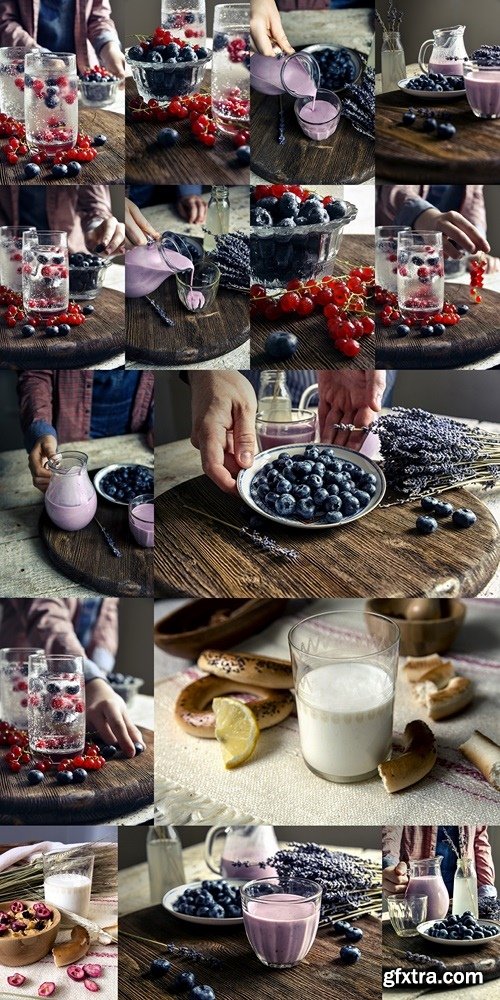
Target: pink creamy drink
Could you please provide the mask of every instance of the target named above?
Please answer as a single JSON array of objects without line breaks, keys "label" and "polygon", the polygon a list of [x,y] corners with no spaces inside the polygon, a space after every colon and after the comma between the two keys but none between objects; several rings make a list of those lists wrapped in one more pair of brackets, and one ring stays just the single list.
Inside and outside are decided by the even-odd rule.
[{"label": "pink creamy drink", "polygon": [[317,934],[320,914],[320,906],[317,900],[286,892],[273,892],[248,899],[243,909],[244,924],[247,937],[255,953],[261,962],[269,967],[284,968],[294,966],[303,960],[311,949]]},{"label": "pink creamy drink", "polygon": [[405,895],[406,897],[419,896],[427,896],[428,901],[427,910],[427,919],[441,919],[447,914],[449,906],[449,895],[443,880],[441,876],[429,875],[411,875]]},{"label": "pink creamy drink", "polygon": [[319,141],[329,138],[337,129],[340,119],[342,106],[340,100],[334,92],[319,90],[313,99],[301,98],[295,102],[295,112],[298,124],[306,136],[314,141]]},{"label": "pink creamy drink", "polygon": [[484,67],[474,64],[465,67],[464,72],[465,87],[467,99],[473,112],[477,117],[487,119],[495,119],[500,118],[500,67],[484,66]]},{"label": "pink creamy drink", "polygon": [[431,59],[429,63],[428,70],[429,73],[442,74],[448,76],[459,76],[463,75],[463,60],[435,61]]},{"label": "pink creamy drink", "polygon": [[293,96],[306,97],[314,97],[318,88],[320,76],[320,69],[315,59],[306,53],[297,53],[280,58],[253,53],[250,61],[251,85],[254,89],[262,93],[275,96],[287,92]]},{"label": "pink creamy drink", "polygon": [[238,859],[233,860],[223,856],[221,860],[221,875],[226,879],[245,881],[275,877],[277,874],[276,870],[264,863],[260,864],[258,858],[252,859],[246,859],[247,863],[243,865],[236,863]]},{"label": "pink creamy drink", "polygon": [[125,261],[126,277],[125,284],[127,297],[141,297],[152,293],[169,277],[173,274],[187,270],[193,272],[193,264],[191,260],[178,252],[164,247],[160,243],[154,242],[147,245],[135,247],[126,253]]},{"label": "pink creamy drink", "polygon": [[96,492],[87,472],[87,456],[81,452],[62,452],[47,463],[52,475],[45,496],[45,508],[50,519],[61,529],[71,531],[79,530],[89,524],[97,510],[97,497]]},{"label": "pink creamy drink", "polygon": [[271,448],[291,444],[308,444],[314,442],[316,433],[316,418],[313,413],[311,416],[302,420],[278,422],[274,421],[267,421],[257,418],[256,429],[260,451],[265,451]]},{"label": "pink creamy drink", "polygon": [[142,498],[137,498],[129,504],[129,527],[136,541],[143,547],[153,547],[154,543],[154,505],[151,499]]}]

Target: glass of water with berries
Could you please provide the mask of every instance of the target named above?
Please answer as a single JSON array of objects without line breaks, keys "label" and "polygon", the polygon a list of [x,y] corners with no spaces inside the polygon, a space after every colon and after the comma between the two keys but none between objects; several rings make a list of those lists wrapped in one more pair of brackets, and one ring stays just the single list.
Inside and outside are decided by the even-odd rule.
[{"label": "glass of water with berries", "polygon": [[26,139],[29,147],[38,149],[50,155],[76,146],[78,130],[78,85],[76,57],[73,53],[53,53],[34,49],[25,56],[24,90]]},{"label": "glass of water with berries", "polygon": [[410,227],[384,226],[378,226],[375,230],[375,280],[377,284],[387,291],[397,294],[397,241],[399,232],[410,231]]},{"label": "glass of water with berries", "polygon": [[397,254],[397,284],[398,308],[405,318],[413,316],[417,319],[429,319],[435,314],[440,314],[444,304],[444,264],[442,232],[417,232],[409,230],[398,233]]},{"label": "glass of water with berries", "polygon": [[204,46],[206,39],[206,19],[205,0],[193,0],[188,4],[183,0],[162,0],[161,15],[161,27],[174,33],[177,37],[191,45],[195,43]]},{"label": "glass of water with berries", "polygon": [[28,665],[30,656],[43,652],[40,648],[0,648],[0,690],[1,718],[10,725],[22,730],[27,729],[28,711]]},{"label": "glass of water with berries", "polygon": [[40,651],[29,657],[28,682],[28,731],[30,751],[38,756],[45,755],[53,757],[71,757],[81,752],[85,745],[85,683],[83,665],[83,657],[78,655],[48,655]]},{"label": "glass of water with berries", "polygon": [[46,319],[66,311],[69,303],[69,264],[67,238],[67,233],[63,231],[30,231],[23,234],[22,275],[23,307],[25,312]]},{"label": "glass of water with berries", "polygon": [[211,84],[213,117],[220,130],[232,135],[248,126],[250,113],[250,34],[249,29],[250,9],[249,4],[217,4],[214,9],[213,47]]},{"label": "glass of water with berries", "polygon": [[14,46],[0,47],[0,108],[1,112],[19,121],[24,121],[24,57],[30,50],[24,47]]}]

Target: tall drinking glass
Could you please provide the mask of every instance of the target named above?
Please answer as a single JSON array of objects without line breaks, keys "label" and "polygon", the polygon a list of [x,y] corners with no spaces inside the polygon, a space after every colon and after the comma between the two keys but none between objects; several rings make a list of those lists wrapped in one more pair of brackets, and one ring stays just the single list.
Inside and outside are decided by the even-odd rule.
[{"label": "tall drinking glass", "polygon": [[353,611],[321,614],[305,619],[291,629],[289,640],[296,695],[301,749],[306,765],[317,775],[331,781],[345,783],[365,780],[376,774],[378,765],[391,755],[394,693],[399,650],[399,630],[393,621],[378,615]]},{"label": "tall drinking glass", "polygon": [[82,656],[62,655],[48,655],[39,652],[29,657],[28,686],[28,731],[30,751],[38,756],[71,757],[81,752],[85,744],[85,683]]},{"label": "tall drinking glass", "polygon": [[0,648],[0,692],[1,714],[2,720],[19,729],[26,730],[28,723],[28,668],[29,656],[44,652],[40,648]]},{"label": "tall drinking glass", "polygon": [[185,0],[162,0],[161,9],[161,26],[173,33],[177,37],[191,45],[198,44],[204,46],[206,39],[206,19],[205,0],[190,0],[189,6]]},{"label": "tall drinking glass", "polygon": [[44,898],[47,903],[86,919],[89,914],[94,863],[94,850],[91,844],[81,844],[75,849],[52,851],[44,855],[43,861],[44,875]]},{"label": "tall drinking glass", "polygon": [[24,121],[24,59],[27,52],[31,51],[24,47],[16,46],[0,47],[0,112],[20,121]]},{"label": "tall drinking glass", "polygon": [[24,106],[27,143],[30,147],[39,149],[50,155],[62,150],[72,148],[76,143],[78,131],[78,85],[76,57],[73,53],[56,53],[39,50],[32,50],[25,55],[25,75]]},{"label": "tall drinking glass", "polygon": [[375,283],[390,292],[397,295],[397,252],[398,246],[397,242],[399,232],[410,231],[410,227],[386,226],[378,226],[375,230]]},{"label": "tall drinking glass", "polygon": [[23,236],[26,231],[36,236],[36,229],[31,226],[0,226],[0,282],[9,289],[19,294],[22,292],[22,260]]},{"label": "tall drinking glass", "polygon": [[256,955],[263,964],[272,968],[290,968],[304,960],[314,943],[319,925],[322,889],[318,883],[306,879],[277,877],[247,882],[242,888],[241,893],[244,925],[248,940]]},{"label": "tall drinking glass", "polygon": [[66,311],[69,303],[69,265],[67,233],[62,231],[31,231],[23,234],[22,276],[23,306],[26,312],[47,319]]},{"label": "tall drinking glass", "polygon": [[250,111],[250,34],[249,30],[250,12],[249,4],[217,4],[214,11],[213,48],[211,85],[212,95],[212,110],[215,121],[221,130],[229,134],[234,134],[242,129],[248,127]]},{"label": "tall drinking glass", "polygon": [[399,310],[404,316],[413,315],[424,321],[442,310],[444,303],[444,262],[442,236],[442,232],[415,232],[410,230],[398,233],[397,289]]}]

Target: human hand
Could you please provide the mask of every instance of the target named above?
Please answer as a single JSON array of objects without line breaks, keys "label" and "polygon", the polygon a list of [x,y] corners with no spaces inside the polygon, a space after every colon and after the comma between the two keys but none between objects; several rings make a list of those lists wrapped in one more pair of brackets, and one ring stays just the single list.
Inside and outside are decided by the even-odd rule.
[{"label": "human hand", "polygon": [[[422,232],[429,231],[443,233],[443,248],[445,256],[457,259],[463,256],[463,251],[472,254],[482,251],[486,253],[490,251],[490,244],[477,228],[457,211],[441,212],[435,208],[431,208],[419,215],[413,226],[414,230]],[[453,241],[459,246],[455,246],[449,240]]]},{"label": "human hand", "polygon": [[380,411],[382,399],[386,383],[386,371],[377,370],[358,371],[354,370],[335,371],[331,370],[318,371],[319,401],[318,411],[321,443],[333,444],[359,451],[366,437],[364,433],[337,430],[334,425],[339,423],[350,424],[360,427],[368,426]]},{"label": "human hand", "polygon": [[252,0],[251,8],[250,29],[252,39],[257,51],[264,55],[269,56],[274,56],[276,46],[284,52],[291,55],[294,51],[287,38],[282,26],[280,15],[274,0]]},{"label": "human hand", "polygon": [[96,731],[107,744],[118,745],[124,754],[129,757],[135,756],[136,752],[134,743],[143,743],[141,732],[130,720],[123,699],[117,695],[106,681],[96,678],[86,683],[86,709],[87,729]]},{"label": "human hand", "polygon": [[126,65],[125,57],[120,47],[116,42],[110,41],[101,47],[99,54],[99,58],[100,64],[104,66],[109,72],[118,77],[123,81],[125,77]]},{"label": "human hand", "polygon": [[489,274],[500,273],[500,258],[492,255],[487,256],[487,268],[486,273]]},{"label": "human hand", "polygon": [[249,381],[239,372],[200,372],[190,374],[190,383],[192,395],[192,427],[191,442],[201,453],[203,471],[225,492],[236,493],[235,479],[240,468],[249,468],[252,464],[256,449],[255,422],[257,403],[255,393]]},{"label": "human hand", "polygon": [[125,197],[125,245],[127,249],[131,248],[138,245],[146,245],[148,235],[156,240],[160,239],[160,233],[151,225],[138,207],[129,199]]},{"label": "human hand", "polygon": [[388,895],[398,894],[403,895],[406,889],[409,880],[407,872],[408,870],[405,862],[399,861],[397,865],[388,867],[383,870],[382,881],[382,885],[383,891]]},{"label": "human hand", "polygon": [[125,251],[125,225],[112,216],[103,221],[86,233],[86,243],[89,250],[93,252],[99,247],[98,252],[108,256]]},{"label": "human hand", "polygon": [[189,195],[179,199],[176,204],[176,208],[179,215],[188,222],[192,224],[196,223],[200,224],[205,221],[207,213],[207,204],[200,195]]},{"label": "human hand", "polygon": [[33,485],[43,493],[47,490],[51,476],[51,472],[47,467],[47,460],[57,455],[57,440],[53,435],[47,434],[38,438],[29,454],[29,466],[32,477]]}]

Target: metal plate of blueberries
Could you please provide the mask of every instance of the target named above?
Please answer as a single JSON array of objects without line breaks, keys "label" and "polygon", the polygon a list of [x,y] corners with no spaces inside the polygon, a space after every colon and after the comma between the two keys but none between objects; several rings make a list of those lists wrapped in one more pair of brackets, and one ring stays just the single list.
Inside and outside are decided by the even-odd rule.
[{"label": "metal plate of blueberries", "polygon": [[[180,912],[174,908],[174,905],[184,892],[192,890],[202,890],[203,884],[200,880],[182,885],[168,891],[163,898],[162,904],[169,914],[181,920],[188,922],[205,926],[222,927],[241,925],[244,917],[203,917]],[[226,879],[227,884],[233,888],[240,888],[244,881],[239,882],[231,879]],[[209,880],[205,880],[206,885]]]},{"label": "metal plate of blueberries", "polygon": [[[385,477],[377,464],[360,453],[334,445],[311,445],[296,444],[274,447],[258,454],[251,468],[239,472],[237,479],[237,488],[241,498],[255,513],[286,527],[310,530],[325,529],[346,525],[372,512],[380,503],[386,491]],[[311,465],[311,469],[299,469],[290,492],[297,505],[301,500],[308,500],[308,496],[302,498],[294,496],[294,486],[307,485],[310,495],[314,489],[314,502],[318,491],[326,490],[331,497],[337,496],[340,504],[323,496],[321,506],[315,502],[315,512],[312,518],[294,516],[294,509],[289,516],[284,516],[265,503],[264,488],[260,497],[257,489],[268,485],[268,494],[281,498],[283,494],[279,492],[283,484],[261,482],[261,470],[275,461],[285,453],[295,462]],[[356,491],[366,493],[363,498],[355,498],[357,507],[343,495],[352,491],[341,487],[348,487],[351,471],[360,484]],[[311,477],[323,478],[312,467],[317,463],[322,463],[326,452],[330,458],[325,470],[325,481],[310,483],[305,481]],[[324,507],[325,503],[335,511],[335,507],[341,516],[330,521]],[[347,482],[336,482],[334,476],[348,476]],[[282,470],[281,478],[286,477],[286,470]],[[277,492],[271,489],[271,485],[277,486]],[[316,450],[319,457],[314,458]]]},{"label": "metal plate of blueberries", "polygon": [[500,927],[498,923],[494,921],[484,919],[480,919],[475,922],[482,928],[487,927],[496,929],[497,933],[486,937],[473,939],[468,938],[461,940],[457,939],[443,938],[430,935],[428,932],[435,924],[441,923],[441,921],[431,920],[422,923],[417,926],[418,933],[429,942],[436,943],[440,946],[455,948],[465,948],[478,947],[500,939]]},{"label": "metal plate of blueberries", "polygon": [[[319,63],[321,72],[321,87],[339,93],[348,85],[357,83],[365,68],[365,63],[358,52],[348,47],[334,43],[316,43],[301,48],[300,51],[307,52],[316,57]],[[346,61],[353,67],[341,83],[324,74],[329,72],[328,65],[328,54],[324,57],[317,58],[320,53],[341,53],[345,53]],[[340,74],[342,67],[337,62],[338,57],[334,57],[333,77]]]},{"label": "metal plate of blueberries", "polygon": [[420,79],[420,77],[413,77],[398,81],[398,88],[406,92],[412,99],[436,102],[448,102],[467,95],[464,88],[455,90],[445,91],[417,90],[419,89],[408,88],[408,83]]},{"label": "metal plate of blueberries", "polygon": [[[138,463],[120,463],[107,466],[96,473],[93,480],[96,491],[106,500],[117,505],[126,506],[136,496],[153,493],[154,483],[154,473],[152,468]],[[144,470],[144,485],[139,485],[139,489],[134,487],[127,499],[116,496],[117,487],[115,486],[114,479],[119,483],[122,478],[125,486],[126,480],[120,470]],[[130,479],[130,487],[136,480],[137,472],[126,479]],[[116,493],[108,492],[110,486]],[[108,479],[109,474],[117,474]]]}]

